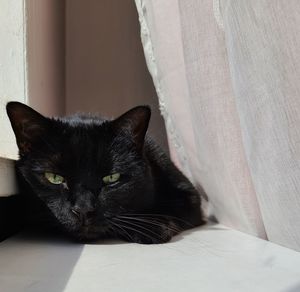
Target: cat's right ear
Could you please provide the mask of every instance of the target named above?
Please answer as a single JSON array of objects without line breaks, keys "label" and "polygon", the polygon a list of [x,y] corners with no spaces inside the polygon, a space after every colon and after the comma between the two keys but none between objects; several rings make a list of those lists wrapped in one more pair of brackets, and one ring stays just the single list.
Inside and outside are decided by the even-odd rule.
[{"label": "cat's right ear", "polygon": [[16,139],[19,150],[21,155],[26,153],[30,151],[33,143],[45,132],[47,127],[49,123],[49,119],[46,118],[34,110],[30,107],[24,104],[17,102],[9,102],[6,106],[7,113],[11,123]]},{"label": "cat's right ear", "polygon": [[141,150],[143,147],[145,135],[148,128],[149,121],[151,116],[151,110],[149,106],[138,106],[133,108],[125,113],[115,120],[113,122],[113,126],[116,131],[126,132],[130,134],[132,137],[138,150]]}]

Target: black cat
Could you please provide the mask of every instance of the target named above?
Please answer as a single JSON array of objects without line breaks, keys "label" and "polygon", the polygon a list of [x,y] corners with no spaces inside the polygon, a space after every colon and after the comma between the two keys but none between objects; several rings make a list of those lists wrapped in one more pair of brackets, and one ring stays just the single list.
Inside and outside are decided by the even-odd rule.
[{"label": "black cat", "polygon": [[105,120],[98,117],[77,115],[64,118],[46,118],[26,105],[16,102],[9,102],[7,106],[7,112],[14,131],[19,149],[20,159],[15,163],[20,180],[20,188],[23,193],[24,210],[27,224],[38,224],[44,226],[53,226],[61,229],[76,239],[87,241],[103,238],[120,238],[131,242],[144,243],[163,243],[168,241],[176,234],[183,230],[204,224],[203,216],[201,211],[199,194],[188,180],[174,165],[164,153],[146,134],[151,113],[150,108],[146,106],[139,106],[130,110],[115,120]]}]

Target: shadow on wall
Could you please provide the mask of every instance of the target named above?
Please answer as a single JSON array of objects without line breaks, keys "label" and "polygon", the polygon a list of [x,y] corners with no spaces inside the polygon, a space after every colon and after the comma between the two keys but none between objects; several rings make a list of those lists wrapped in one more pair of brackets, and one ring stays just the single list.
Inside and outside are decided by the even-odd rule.
[{"label": "shadow on wall", "polygon": [[152,115],[149,132],[165,150],[168,149],[164,124],[158,109],[158,100],[152,80],[146,65],[140,35],[140,29],[136,7],[133,0],[92,0],[88,1],[74,0],[66,0],[66,114],[77,112],[96,112],[108,117],[114,117],[118,116],[132,107],[139,105],[149,104],[152,109]]}]

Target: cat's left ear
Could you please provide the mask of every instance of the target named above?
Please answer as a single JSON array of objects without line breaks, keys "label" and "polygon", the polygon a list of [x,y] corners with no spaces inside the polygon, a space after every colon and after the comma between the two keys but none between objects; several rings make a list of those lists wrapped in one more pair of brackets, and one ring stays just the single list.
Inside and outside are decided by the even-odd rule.
[{"label": "cat's left ear", "polygon": [[33,145],[39,138],[41,136],[45,134],[47,127],[49,123],[49,119],[46,118],[28,106],[24,104],[17,102],[9,102],[6,107],[7,113],[11,123],[13,130],[15,134],[18,147],[21,155],[26,153],[30,151]]},{"label": "cat's left ear", "polygon": [[132,136],[138,150],[142,149],[144,142],[145,135],[147,131],[151,115],[151,110],[149,106],[138,106],[128,111],[115,120],[113,122],[113,126],[116,131],[124,131],[129,132]]}]

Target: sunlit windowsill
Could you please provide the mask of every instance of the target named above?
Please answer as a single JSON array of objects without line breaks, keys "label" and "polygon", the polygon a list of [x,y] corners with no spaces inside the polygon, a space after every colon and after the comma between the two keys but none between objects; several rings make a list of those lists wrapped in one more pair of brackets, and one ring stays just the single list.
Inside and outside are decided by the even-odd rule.
[{"label": "sunlit windowsill", "polygon": [[209,225],[192,231],[188,231],[177,237],[171,243],[160,245],[142,245],[107,241],[95,244],[80,245],[62,240],[55,240],[47,238],[35,238],[22,233],[5,241],[0,244],[0,290],[7,292],[32,291],[55,292],[66,291],[71,292],[116,291],[120,292],[175,291],[252,291],[270,291],[293,292],[300,291],[300,253],[291,250],[224,227],[220,225]]}]

